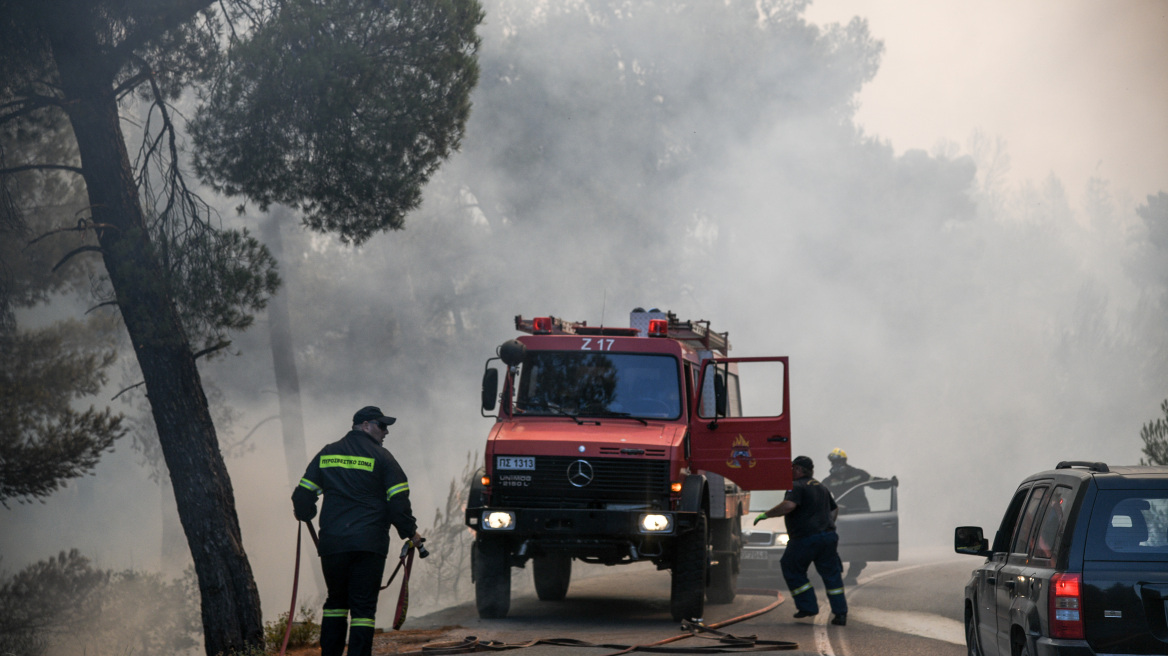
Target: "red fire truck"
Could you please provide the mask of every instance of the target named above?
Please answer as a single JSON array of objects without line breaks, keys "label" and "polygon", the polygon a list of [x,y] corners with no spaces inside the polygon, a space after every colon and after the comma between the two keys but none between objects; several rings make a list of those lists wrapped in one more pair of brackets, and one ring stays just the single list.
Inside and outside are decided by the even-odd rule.
[{"label": "red fire truck", "polygon": [[485,447],[485,464],[472,481],[465,521],[476,535],[471,559],[478,614],[484,618],[505,617],[510,607],[511,569],[531,562],[535,589],[540,600],[562,600],[568,591],[573,562],[610,565],[649,561],[671,572],[671,610],[674,620],[702,618],[705,603],[728,603],[734,599],[742,545],[740,517],[749,511],[749,490],[791,488],[788,362],[786,357],[730,358],[728,334],[711,331],[708,321],[679,321],[673,313],[638,309],[631,314],[630,327],[589,326],[552,317],[516,318],[516,329],[527,334],[503,344],[487,363],[482,390],[483,415],[496,418]]}]

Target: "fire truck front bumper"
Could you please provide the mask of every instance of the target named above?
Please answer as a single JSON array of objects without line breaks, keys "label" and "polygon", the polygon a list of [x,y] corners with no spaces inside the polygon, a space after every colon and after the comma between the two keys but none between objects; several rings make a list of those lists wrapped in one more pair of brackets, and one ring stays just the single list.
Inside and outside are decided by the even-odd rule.
[{"label": "fire truck front bumper", "polygon": [[542,539],[583,538],[627,538],[633,536],[674,536],[692,529],[697,524],[697,512],[664,511],[649,509],[552,509],[512,508],[468,508],[466,512],[466,525],[482,534],[492,533],[509,534],[519,537],[537,536]]}]

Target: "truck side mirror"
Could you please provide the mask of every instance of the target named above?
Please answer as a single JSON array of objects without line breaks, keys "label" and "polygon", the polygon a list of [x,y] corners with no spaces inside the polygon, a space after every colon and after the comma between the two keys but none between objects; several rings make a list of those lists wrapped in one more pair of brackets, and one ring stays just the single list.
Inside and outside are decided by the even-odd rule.
[{"label": "truck side mirror", "polygon": [[727,394],[725,376],[721,373],[716,373],[714,381],[715,409],[715,413],[717,417],[722,417],[726,416],[727,400]]},{"label": "truck side mirror", "polygon": [[983,556],[988,557],[992,555],[992,551],[990,551],[988,541],[984,538],[982,528],[974,526],[964,526],[955,528],[954,539],[954,543],[955,551],[961,554]]},{"label": "truck side mirror", "polygon": [[489,412],[495,409],[498,392],[498,383],[499,373],[498,369],[492,368],[487,368],[483,375],[481,397],[483,410]]}]

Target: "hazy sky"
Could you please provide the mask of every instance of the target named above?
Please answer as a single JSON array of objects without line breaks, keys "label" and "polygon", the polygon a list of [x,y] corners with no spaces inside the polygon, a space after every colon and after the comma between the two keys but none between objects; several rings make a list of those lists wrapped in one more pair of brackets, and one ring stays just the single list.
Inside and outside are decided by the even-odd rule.
[{"label": "hazy sky", "polygon": [[975,128],[1006,141],[1014,180],[1042,181],[1052,172],[1072,189],[1081,189],[1090,175],[1101,175],[1142,202],[1147,194],[1168,189],[1168,0],[984,0],[977,2],[914,0],[879,2],[868,0],[816,0],[804,15],[812,23],[846,22],[854,16],[866,17],[873,36],[885,42],[885,52],[878,74],[861,92],[857,122],[869,134],[890,141],[898,153],[914,148],[929,150],[942,139],[963,146]]}]

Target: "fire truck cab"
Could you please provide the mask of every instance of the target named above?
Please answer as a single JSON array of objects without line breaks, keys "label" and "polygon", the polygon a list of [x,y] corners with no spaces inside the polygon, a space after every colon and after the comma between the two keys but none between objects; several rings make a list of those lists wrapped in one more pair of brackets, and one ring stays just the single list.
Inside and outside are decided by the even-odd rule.
[{"label": "fire truck cab", "polygon": [[740,517],[749,511],[749,490],[791,488],[788,359],[784,357],[730,358],[728,334],[710,331],[709,321],[679,321],[673,313],[636,309],[627,328],[588,326],[551,317],[516,318],[516,329],[525,334],[502,345],[487,362],[482,389],[483,414],[496,419],[487,439],[484,464],[472,482],[464,521],[476,533],[471,559],[478,613],[485,618],[505,617],[510,607],[511,569],[531,563],[536,592],[541,600],[563,600],[570,584],[572,561],[610,566],[648,560],[671,572],[671,610],[674,620],[702,618],[705,603],[728,603],[734,599],[742,545]]}]

